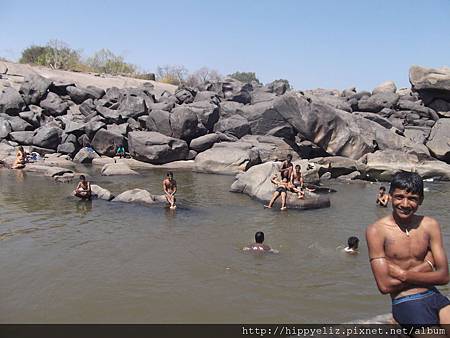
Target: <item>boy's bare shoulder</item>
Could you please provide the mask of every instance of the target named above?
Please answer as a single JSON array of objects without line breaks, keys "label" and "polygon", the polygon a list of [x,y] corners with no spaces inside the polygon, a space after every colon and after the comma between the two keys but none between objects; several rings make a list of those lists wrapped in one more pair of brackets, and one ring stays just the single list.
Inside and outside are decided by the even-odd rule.
[{"label": "boy's bare shoulder", "polygon": [[429,216],[422,216],[421,224],[426,227],[429,228],[440,228],[439,222],[434,218]]},{"label": "boy's bare shoulder", "polygon": [[384,217],[379,219],[375,222],[366,227],[366,234],[368,235],[372,235],[379,234],[383,232],[384,232],[385,226],[389,224],[390,220],[390,216],[386,216]]}]

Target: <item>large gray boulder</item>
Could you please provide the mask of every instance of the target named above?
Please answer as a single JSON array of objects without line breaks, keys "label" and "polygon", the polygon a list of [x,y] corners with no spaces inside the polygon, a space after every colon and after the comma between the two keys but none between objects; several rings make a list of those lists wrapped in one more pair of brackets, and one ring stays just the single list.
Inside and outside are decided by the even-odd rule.
[{"label": "large gray boulder", "polygon": [[84,147],[78,151],[73,160],[73,161],[78,163],[87,164],[92,163],[93,159],[101,157],[96,153],[96,152],[88,148]]},{"label": "large gray boulder", "polygon": [[427,68],[415,65],[410,68],[409,73],[409,79],[413,90],[418,92],[426,105],[435,99],[441,99],[450,101],[450,68],[446,67],[438,68]]},{"label": "large gray boulder", "polygon": [[252,166],[261,162],[258,151],[254,147],[253,145],[247,142],[224,142],[220,143],[217,143],[211,148],[199,154],[195,157],[195,165],[193,170],[197,172],[233,175],[246,170]]},{"label": "large gray boulder", "polygon": [[[273,101],[268,102],[263,102],[255,104],[243,106],[240,110],[240,114],[247,119],[250,127],[251,133],[255,135],[264,135],[270,131],[274,128],[286,125],[286,121],[278,112],[273,109]],[[244,126],[245,126],[245,121],[241,119]],[[233,117],[239,121],[239,117]]]},{"label": "large gray boulder", "polygon": [[72,157],[73,156],[75,155],[76,151],[77,150],[75,145],[74,144],[70,142],[65,142],[67,143],[61,143],[57,148],[57,152],[62,154],[66,154]]},{"label": "large gray boulder", "polygon": [[244,117],[239,115],[235,115],[227,118],[222,119],[221,117],[214,127],[214,132],[220,132],[230,134],[235,136],[240,139],[242,136],[246,135],[251,131],[250,126],[248,120]]},{"label": "large gray boulder", "polygon": [[0,92],[0,113],[5,113],[9,115],[18,115],[23,109],[26,105],[22,97],[18,91],[12,87],[7,87]]},{"label": "large gray boulder", "polygon": [[45,126],[38,129],[33,137],[33,145],[43,148],[55,149],[56,150],[58,146],[61,142],[61,137],[63,133],[63,130],[57,127]]},{"label": "large gray boulder", "polygon": [[335,108],[338,109],[349,112],[352,112],[352,108],[350,103],[348,102],[346,98],[334,95],[313,95],[307,92],[303,95],[307,98],[312,102],[321,104],[325,104]]},{"label": "large gray boulder", "polygon": [[210,148],[216,143],[220,141],[220,137],[218,134],[212,133],[214,134],[208,134],[197,138],[192,140],[189,145],[189,148],[197,152],[198,153],[202,152]]},{"label": "large gray boulder", "polygon": [[381,92],[383,93],[378,93],[373,95],[369,97],[364,97],[358,101],[358,109],[361,111],[372,112],[376,113],[379,112],[384,108],[391,108],[395,106],[399,99],[399,95],[395,93],[385,92]]},{"label": "large gray boulder", "polygon": [[426,127],[412,126],[407,126],[404,131],[404,136],[408,138],[413,142],[419,144],[424,144],[425,142],[428,138],[430,134],[431,128]]},{"label": "large gray boulder", "polygon": [[49,92],[44,100],[42,100],[40,104],[41,108],[42,108],[51,115],[54,116],[58,116],[63,115],[67,112],[68,106],[67,102],[65,102],[57,95],[51,92]]},{"label": "large gray boulder", "polygon": [[396,93],[397,89],[397,88],[394,82],[392,81],[385,81],[373,89],[372,94],[387,93]]},{"label": "large gray boulder", "polygon": [[34,131],[19,131],[15,132],[11,132],[9,135],[9,137],[12,141],[16,142],[21,145],[32,145],[33,143],[33,137],[35,133]]},{"label": "large gray boulder", "polygon": [[2,139],[6,138],[10,134],[12,130],[10,122],[8,120],[1,118],[0,119],[0,139]]},{"label": "large gray boulder", "polygon": [[44,97],[52,83],[52,81],[39,75],[36,73],[30,73],[25,76],[24,81],[21,85],[19,92],[21,93],[27,105],[31,104],[38,105],[42,98]]},{"label": "large gray boulder", "polygon": [[237,102],[229,101],[224,101],[220,103],[219,112],[221,118],[227,118],[242,113],[241,110],[244,106],[243,104]]},{"label": "large gray boulder", "polygon": [[450,118],[442,118],[437,121],[431,130],[426,146],[430,149],[431,153],[437,158],[448,163],[450,162]]},{"label": "large gray boulder", "polygon": [[170,123],[172,131],[172,137],[184,140],[189,143],[193,139],[202,135],[206,134],[206,130],[202,130],[199,126],[199,121],[196,113],[191,109],[185,106],[181,106],[173,109],[170,115]]},{"label": "large gray boulder", "polygon": [[426,159],[422,158],[416,154],[403,152],[395,150],[386,150],[368,154],[367,154],[358,161],[362,165],[361,168],[364,168],[363,175],[368,179],[382,181],[390,181],[396,172],[401,171],[416,172],[424,178],[435,178],[443,180],[450,180],[450,166],[442,161]]},{"label": "large gray boulder", "polygon": [[140,116],[147,114],[147,107],[144,98],[129,94],[124,95],[120,102],[120,105],[118,110],[118,114],[125,120],[129,118],[133,118],[136,119]]},{"label": "large gray boulder", "polygon": [[102,167],[101,171],[101,175],[104,176],[127,175],[139,175],[139,173],[133,170],[125,163],[107,163]]},{"label": "large gray boulder", "polygon": [[188,107],[197,115],[198,119],[209,132],[213,131],[215,123],[219,120],[219,107],[215,104],[208,101],[194,101],[193,103],[186,105]]},{"label": "large gray boulder", "polygon": [[375,151],[377,147],[380,149],[402,149],[406,151],[410,150],[426,154],[429,154],[428,149],[422,145],[417,145],[413,143],[408,139],[400,136],[375,122],[369,120],[331,107],[327,105],[311,103],[302,95],[295,93],[291,93],[278,97],[274,102],[274,109],[306,139],[319,146],[329,154],[342,156],[357,159],[367,153]]},{"label": "large gray boulder", "polygon": [[79,110],[81,113],[82,114],[87,117],[90,116],[95,116],[97,113],[96,109],[96,105],[93,100],[94,99],[88,99],[79,105]]},{"label": "large gray boulder", "polygon": [[98,96],[97,92],[96,91],[85,88],[73,86],[69,86],[67,87],[66,88],[67,94],[70,96],[71,100],[77,104],[80,104],[86,100],[90,98],[95,100]]},{"label": "large gray boulder", "polygon": [[290,88],[289,82],[286,80],[285,80],[279,79],[281,80],[276,80],[270,83],[265,86],[269,91],[269,92],[273,93],[277,95],[282,95],[286,93]]},{"label": "large gray boulder", "polygon": [[187,143],[182,140],[166,136],[160,133],[156,132],[135,131],[128,134],[128,147],[131,156],[137,160],[154,164],[162,164],[179,160],[184,160],[187,158],[189,151]]},{"label": "large gray boulder", "polygon": [[392,126],[392,122],[376,113],[364,112],[353,112],[354,115],[363,117],[364,118],[368,119],[375,122],[388,129],[391,129],[393,125]]},{"label": "large gray boulder", "polygon": [[[265,203],[269,202],[276,187],[271,182],[271,178],[279,173],[281,166],[281,162],[268,162],[266,163],[254,166],[244,173],[238,175],[236,180],[232,185],[230,190],[234,192],[247,194],[251,197],[261,201]],[[330,201],[327,195],[319,195],[308,192],[303,200],[298,198],[296,194],[288,192],[287,197],[287,205],[288,209],[312,209],[330,207]],[[279,207],[280,200],[276,202],[275,207]]]},{"label": "large gray boulder", "polygon": [[321,175],[325,172],[329,172],[331,174],[331,178],[336,178],[345,175],[347,175],[360,169],[356,160],[351,159],[346,157],[336,156],[331,157],[322,157],[311,159],[310,158],[309,163],[313,163],[313,164],[321,166],[319,170],[319,174]]},{"label": "large gray boulder", "polygon": [[30,105],[29,108],[31,110],[24,111],[19,113],[19,116],[24,120],[31,124],[34,128],[38,128],[40,125],[41,120],[42,116],[42,108],[38,107],[39,106]]},{"label": "large gray boulder", "polygon": [[91,187],[92,197],[108,201],[112,200],[114,197],[112,193],[108,190],[97,185],[92,184]]},{"label": "large gray boulder", "polygon": [[273,136],[265,135],[246,135],[239,140],[240,143],[247,143],[253,146],[253,150],[257,152],[261,162],[275,161],[282,160],[286,159],[288,154],[292,155],[294,160],[299,158],[297,146],[293,143],[289,143],[285,140],[281,138]]},{"label": "large gray boulder", "polygon": [[110,156],[114,156],[116,152],[116,147],[121,144],[124,145],[125,143],[125,138],[120,134],[115,133],[105,129],[99,129],[92,140],[91,145],[95,150],[98,154],[103,155]]},{"label": "large gray boulder", "polygon": [[167,136],[172,136],[172,130],[170,120],[170,114],[168,111],[160,110],[152,110],[149,114],[146,122],[146,126],[149,131],[153,131],[158,132]]},{"label": "large gray boulder", "polygon": [[152,204],[159,203],[163,202],[161,196],[154,196],[149,192],[147,190],[139,189],[133,189],[124,192],[120,194],[111,201],[114,202],[134,203],[147,204]]}]

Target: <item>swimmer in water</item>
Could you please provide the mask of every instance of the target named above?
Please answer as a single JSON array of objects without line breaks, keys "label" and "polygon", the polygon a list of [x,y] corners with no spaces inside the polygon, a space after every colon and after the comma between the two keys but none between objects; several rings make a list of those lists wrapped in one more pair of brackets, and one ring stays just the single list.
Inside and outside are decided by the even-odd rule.
[{"label": "swimmer in water", "polygon": [[268,244],[263,244],[264,240],[264,233],[260,231],[257,231],[255,235],[255,243],[250,244],[242,249],[244,250],[242,251],[246,251],[259,252],[261,253],[266,252],[275,253],[279,253],[279,251],[271,248]]},{"label": "swimmer in water", "polygon": [[358,252],[359,239],[357,237],[353,236],[348,238],[348,243],[347,241],[348,246],[344,249],[345,252],[351,254],[357,254]]},{"label": "swimmer in water", "polygon": [[390,200],[390,195],[388,194],[386,194],[386,189],[383,185],[379,188],[379,192],[377,196],[376,204],[382,207],[387,207]]},{"label": "swimmer in water", "polygon": [[85,176],[84,175],[80,175],[80,181],[77,186],[74,192],[75,196],[80,198],[83,200],[90,200],[92,192],[91,191],[91,187],[90,182],[87,181]]}]

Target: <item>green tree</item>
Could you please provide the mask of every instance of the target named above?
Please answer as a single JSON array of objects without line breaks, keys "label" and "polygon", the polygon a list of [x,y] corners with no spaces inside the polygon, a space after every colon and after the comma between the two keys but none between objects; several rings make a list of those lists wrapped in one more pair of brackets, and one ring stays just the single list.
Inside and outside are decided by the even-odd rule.
[{"label": "green tree", "polygon": [[135,73],[137,68],[133,65],[125,62],[123,57],[115,54],[108,49],[102,49],[97,51],[93,56],[87,59],[87,64],[95,71],[101,73],[105,73],[114,75],[127,74],[131,74]]},{"label": "green tree", "polygon": [[39,60],[47,51],[47,47],[45,46],[32,45],[24,50],[23,49],[21,57],[19,61],[21,63],[23,63],[38,64]]},{"label": "green tree", "polygon": [[40,46],[34,45],[25,49],[23,52],[19,62],[24,63],[31,63],[50,67],[54,69],[59,69],[70,70],[76,68],[81,63],[80,58],[80,52],[69,47],[67,43],[59,40],[50,40],[46,46]]},{"label": "green tree", "polygon": [[255,72],[240,72],[238,71],[228,76],[237,80],[245,83],[249,83],[253,81],[256,81],[257,83],[261,83],[257,78]]}]

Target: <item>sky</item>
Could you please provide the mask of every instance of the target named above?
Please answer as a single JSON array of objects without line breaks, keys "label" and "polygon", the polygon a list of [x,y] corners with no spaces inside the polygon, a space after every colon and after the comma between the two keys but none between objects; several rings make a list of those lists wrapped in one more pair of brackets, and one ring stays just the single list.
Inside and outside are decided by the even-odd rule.
[{"label": "sky", "polygon": [[358,90],[370,90],[380,83],[389,80],[394,80],[398,87],[409,87],[408,70],[414,64],[429,67],[450,66],[450,0],[309,0],[177,0],[155,1],[122,0],[100,1],[93,0],[61,1],[46,0],[34,1],[0,0],[0,57],[18,61],[23,49],[32,45],[44,45],[50,40],[55,39],[63,41],[86,57],[103,48],[107,48],[146,71],[155,72],[158,65],[183,65],[191,72],[205,66],[225,75],[238,71],[255,72],[260,81],[267,83],[277,79],[287,79],[295,89],[331,88],[342,89],[356,86]]}]

